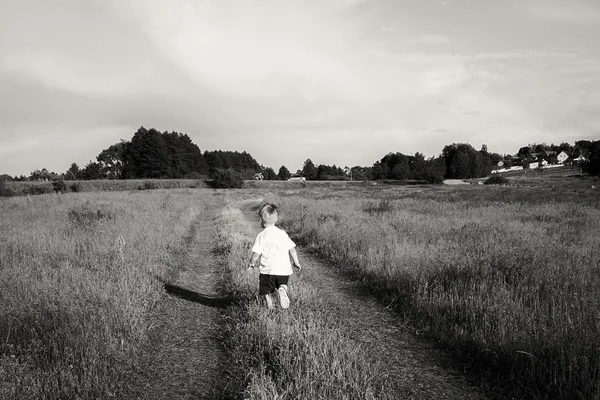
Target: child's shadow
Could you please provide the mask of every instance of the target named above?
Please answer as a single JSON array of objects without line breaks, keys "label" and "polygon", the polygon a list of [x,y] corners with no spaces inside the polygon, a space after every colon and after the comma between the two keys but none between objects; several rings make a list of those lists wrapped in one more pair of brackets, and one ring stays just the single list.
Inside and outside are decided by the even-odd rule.
[{"label": "child's shadow", "polygon": [[185,300],[201,304],[206,306],[218,308],[225,308],[232,303],[230,296],[209,296],[205,295],[173,285],[169,283],[163,282],[164,290],[169,294]]}]

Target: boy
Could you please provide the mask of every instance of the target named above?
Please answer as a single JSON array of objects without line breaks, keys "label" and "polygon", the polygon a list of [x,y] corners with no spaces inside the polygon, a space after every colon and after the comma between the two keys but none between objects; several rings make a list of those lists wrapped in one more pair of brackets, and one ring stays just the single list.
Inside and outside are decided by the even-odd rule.
[{"label": "boy", "polygon": [[261,221],[261,225],[264,229],[257,236],[252,248],[252,254],[249,263],[248,270],[253,269],[260,256],[259,274],[259,294],[265,297],[268,309],[273,309],[273,301],[270,293],[277,291],[279,296],[281,307],[287,309],[290,303],[288,295],[288,281],[289,277],[293,272],[289,257],[291,255],[294,265],[300,272],[301,268],[295,248],[295,244],[289,237],[286,232],[275,226],[278,219],[277,206],[271,203],[264,203],[259,210],[259,214]]}]

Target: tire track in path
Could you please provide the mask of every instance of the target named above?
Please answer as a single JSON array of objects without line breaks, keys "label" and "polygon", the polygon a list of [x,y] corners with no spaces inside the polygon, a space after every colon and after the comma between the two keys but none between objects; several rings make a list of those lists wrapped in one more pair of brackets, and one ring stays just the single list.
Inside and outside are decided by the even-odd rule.
[{"label": "tire track in path", "polygon": [[[463,376],[447,367],[448,361],[443,354],[424,341],[416,337],[403,326],[398,315],[387,309],[364,291],[357,282],[352,281],[323,260],[298,245],[297,250],[303,269],[301,273],[292,277],[290,291],[293,296],[294,279],[299,279],[314,288],[316,294],[323,303],[323,312],[335,314],[337,320],[341,321],[340,327],[346,331],[349,337],[356,340],[367,349],[368,361],[372,365],[384,363],[387,374],[386,379],[390,381],[399,399],[471,400],[488,398],[481,390],[468,384]],[[260,230],[255,213],[260,200],[253,203],[245,202],[241,208],[248,223]]]},{"label": "tire track in path", "polygon": [[141,370],[137,372],[137,379],[129,398],[144,399],[219,399],[222,372],[223,358],[220,334],[220,308],[225,307],[227,302],[217,293],[219,260],[213,253],[215,236],[213,219],[218,209],[214,198],[206,196],[206,203],[194,220],[184,241],[185,247],[181,253],[171,256],[174,260],[174,273],[170,282],[164,282],[165,293],[154,313],[155,325],[150,334],[150,342],[145,352]]}]

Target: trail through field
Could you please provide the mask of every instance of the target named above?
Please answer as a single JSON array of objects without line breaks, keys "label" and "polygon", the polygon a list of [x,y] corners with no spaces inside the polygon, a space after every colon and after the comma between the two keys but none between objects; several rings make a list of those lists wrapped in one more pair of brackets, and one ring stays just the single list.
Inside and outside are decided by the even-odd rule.
[{"label": "trail through field", "polygon": [[[309,284],[324,301],[324,312],[336,314],[348,336],[356,340],[366,348],[372,365],[384,363],[387,374],[387,379],[392,383],[398,399],[483,399],[488,398],[478,389],[468,385],[464,376],[451,367],[448,359],[429,344],[417,337],[402,325],[399,316],[381,304],[359,287],[359,283],[350,280],[341,272],[300,246],[297,250],[303,270],[291,278],[290,291],[293,303],[293,288],[295,279],[302,279],[305,284]],[[258,202],[244,202],[241,208],[248,223],[260,230],[255,213]]]},{"label": "trail through field", "polygon": [[222,353],[219,328],[220,308],[226,307],[226,300],[219,297],[217,291],[219,260],[213,253],[215,236],[213,218],[219,209],[213,204],[206,204],[194,220],[184,241],[184,249],[172,257],[175,264],[173,276],[169,282],[164,282],[165,294],[154,315],[156,324],[152,331],[142,367],[138,373],[128,398],[147,399],[214,399],[219,398],[222,370]]}]

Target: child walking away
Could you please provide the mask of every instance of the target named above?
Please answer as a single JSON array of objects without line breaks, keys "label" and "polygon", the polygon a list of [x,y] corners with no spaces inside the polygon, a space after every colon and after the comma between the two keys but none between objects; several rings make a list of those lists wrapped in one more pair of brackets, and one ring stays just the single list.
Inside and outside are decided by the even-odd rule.
[{"label": "child walking away", "polygon": [[265,203],[258,209],[263,229],[257,236],[253,245],[248,270],[253,270],[260,256],[259,271],[259,295],[264,296],[268,308],[273,309],[272,293],[278,292],[281,307],[286,310],[290,304],[288,293],[288,280],[293,271],[289,256],[291,255],[294,266],[301,270],[294,243],[289,237],[286,232],[275,226],[278,219],[277,206],[271,203]]}]

